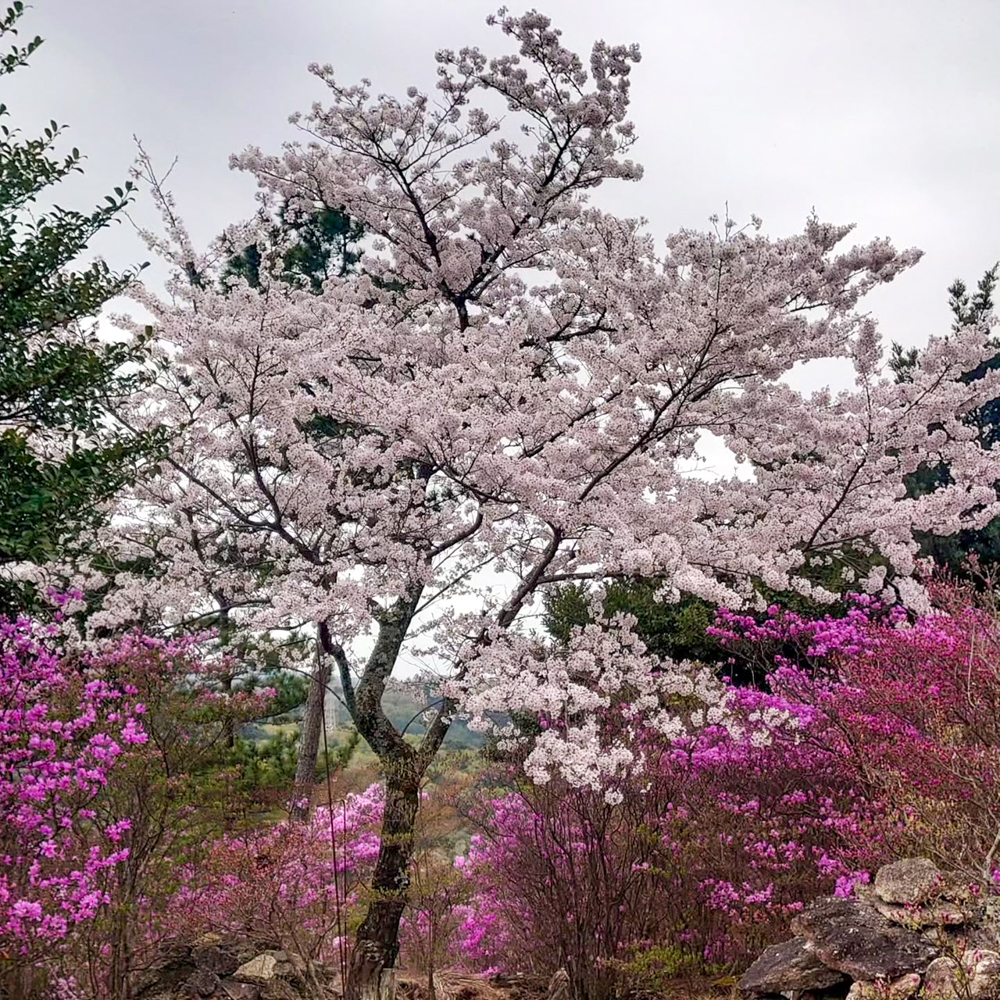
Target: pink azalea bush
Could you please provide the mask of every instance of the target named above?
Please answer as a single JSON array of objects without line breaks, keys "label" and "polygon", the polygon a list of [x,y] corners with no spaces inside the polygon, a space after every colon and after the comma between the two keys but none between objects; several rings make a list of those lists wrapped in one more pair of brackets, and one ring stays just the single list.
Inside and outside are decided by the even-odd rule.
[{"label": "pink azalea bush", "polygon": [[468,966],[467,949],[459,950],[464,943],[462,930],[469,917],[473,884],[453,862],[452,857],[437,845],[421,844],[414,862],[406,909],[400,923],[400,963],[409,970],[424,974],[430,1000],[437,996],[436,972],[449,966]]},{"label": "pink azalea bush", "polygon": [[638,941],[660,939],[671,933],[671,915],[665,908],[647,905],[657,895],[662,871],[673,865],[656,825],[650,825],[650,817],[668,805],[664,784],[649,789],[647,799],[637,786],[621,786],[617,803],[591,790],[555,784],[525,789],[488,801],[480,818],[481,833],[473,838],[467,854],[455,862],[475,887],[454,947],[465,961],[480,969],[546,974],[561,966],[567,969],[576,995],[601,996],[612,990],[616,975],[612,962]]},{"label": "pink azalea bush", "polygon": [[[171,891],[171,870],[177,862],[196,853],[205,828],[220,823],[219,792],[224,789],[208,769],[218,764],[223,737],[235,725],[264,713],[273,691],[220,698],[211,688],[226,664],[200,658],[197,638],[168,641],[132,633],[82,649],[70,642],[72,630],[63,635],[64,613],[58,612],[54,624],[45,626],[27,619],[0,620],[0,900],[0,982],[14,997],[58,990],[67,997],[119,996],[142,960],[144,940],[138,929]],[[57,605],[79,601],[80,594],[57,597]]]},{"label": "pink azalea bush", "polygon": [[635,782],[606,794],[558,785],[522,788],[485,803],[480,833],[459,865],[476,890],[454,947],[475,967],[547,973],[563,965],[588,996],[610,995],[617,976],[646,974],[656,962],[666,971],[744,966],[768,943],[786,936],[788,920],[811,898],[822,893],[849,894],[881,864],[904,855],[925,855],[976,878],[997,877],[995,816],[999,815],[1000,689],[997,624],[970,592],[935,586],[935,612],[915,618],[866,597],[856,597],[845,616],[810,619],[772,607],[762,619],[721,611],[715,630],[737,654],[769,663],[768,690],[730,689],[728,722],[667,743],[654,733],[640,736],[647,765],[645,786]]},{"label": "pink azalea bush", "polygon": [[707,735],[702,748],[649,748],[647,781],[623,785],[615,795],[551,784],[542,788],[527,786],[489,802],[480,820],[482,830],[458,865],[475,887],[453,950],[475,968],[548,975],[563,966],[587,996],[610,996],[623,979],[634,979],[652,952],[663,975],[740,966],[783,932],[805,899],[846,886],[858,869],[843,842],[859,843],[871,817],[867,805],[840,776],[827,774],[807,755],[798,760],[774,747],[733,741],[734,747],[711,752]]},{"label": "pink azalea bush", "polygon": [[275,691],[227,692],[219,690],[231,667],[225,657],[215,655],[197,636],[165,641],[134,633],[120,637],[102,651],[98,667],[111,682],[137,689],[145,707],[144,726],[149,738],[144,746],[124,757],[114,779],[95,801],[94,827],[101,830],[114,826],[123,815],[130,821],[122,843],[129,851],[126,865],[107,882],[110,902],[92,926],[84,947],[90,996],[126,996],[129,985],[159,948],[158,919],[177,887],[177,870],[203,857],[209,840],[246,819],[239,778],[232,760],[230,739],[243,723],[267,715]]},{"label": "pink azalea bush", "polygon": [[[783,748],[809,743],[812,754],[849,779],[881,814],[880,835],[886,843],[879,853],[920,852],[976,877],[993,877],[1000,789],[997,781],[1000,747],[1000,629],[990,607],[970,589],[937,584],[933,589],[935,611],[911,621],[898,609],[862,603],[850,617],[809,622],[795,615],[772,612],[763,624],[730,615],[720,630],[737,648],[793,636],[805,656],[797,662],[780,658],[770,678],[771,694],[746,696],[794,711],[808,721],[799,737],[786,727],[774,727],[775,744]],[[863,867],[866,851],[858,844],[853,858]]]},{"label": "pink azalea bush", "polygon": [[142,720],[145,709],[134,686],[112,684],[95,669],[99,659],[67,660],[54,641],[55,632],[22,618],[16,621],[0,620],[0,812],[5,820],[0,828],[0,951],[6,962],[27,962],[93,919],[109,898],[102,886],[104,872],[121,864],[129,855],[121,840],[130,827],[127,815],[97,831],[95,803],[128,751],[147,742]]},{"label": "pink azalea bush", "polygon": [[[612,707],[602,716],[608,746],[629,738],[630,752],[645,762],[642,779],[621,777],[600,788],[576,787],[560,778],[533,785],[508,772],[505,793],[486,793],[474,818],[479,832],[449,875],[434,852],[425,853],[402,928],[403,958],[432,974],[444,964],[545,975],[565,966],[577,993],[597,1000],[617,992],[624,981],[654,985],[658,976],[742,967],[767,944],[786,935],[788,919],[816,894],[850,892],[884,862],[906,855],[926,855],[989,886],[1000,879],[994,816],[1000,815],[1000,631],[990,608],[970,590],[934,585],[934,611],[919,617],[859,595],[844,615],[810,618],[774,607],[758,618],[722,610],[713,629],[734,655],[769,664],[766,689],[729,688],[725,724],[708,721],[671,741]],[[309,821],[240,828],[226,806],[227,773],[217,752],[235,722],[264,713],[269,694],[220,697],[212,679],[226,665],[199,658],[195,640],[172,643],[132,634],[86,651],[67,652],[56,629],[24,620],[0,623],[0,905],[3,984],[14,996],[43,988],[65,998],[110,996],[163,943],[192,939],[203,931],[227,931],[343,968],[378,853],[384,796],[380,785],[315,812]]]},{"label": "pink azalea bush", "polygon": [[95,804],[131,749],[142,746],[148,738],[142,723],[145,708],[134,685],[112,683],[101,673],[99,656],[70,660],[59,650],[55,631],[23,618],[16,621],[0,620],[0,839],[0,951],[6,976],[24,980],[28,969],[81,932],[110,900],[106,877],[126,861],[130,852],[123,841],[129,831],[130,817],[123,815],[98,829]]},{"label": "pink azalea bush", "polygon": [[383,787],[375,783],[359,794],[348,794],[343,801],[315,809],[307,823],[283,822],[223,836],[212,843],[204,857],[180,871],[180,885],[160,921],[160,932],[165,938],[189,941],[204,931],[237,933],[248,940],[287,949],[307,959],[331,962],[340,959],[377,856],[384,798]]}]

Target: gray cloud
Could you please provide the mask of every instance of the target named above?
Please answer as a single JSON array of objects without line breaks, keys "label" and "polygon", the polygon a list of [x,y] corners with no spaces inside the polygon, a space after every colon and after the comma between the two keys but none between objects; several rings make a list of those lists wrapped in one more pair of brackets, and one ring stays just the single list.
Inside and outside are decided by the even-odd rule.
[{"label": "gray cloud", "polygon": [[[606,185],[595,200],[616,212],[646,216],[657,237],[682,226],[701,227],[728,202],[735,219],[760,214],[773,235],[797,231],[812,206],[830,222],[857,221],[859,240],[883,234],[927,251],[921,265],[871,298],[885,337],[916,345],[949,326],[945,289],[955,276],[975,279],[1000,256],[997,110],[1000,106],[1000,5],[993,0],[702,0],[686,4],[640,0],[539,0],[574,48],[586,51],[596,37],[641,43],[644,59],[633,75],[634,114],[646,177],[637,185]],[[162,169],[180,157],[170,181],[182,214],[199,242],[253,211],[253,181],[228,169],[227,156],[251,143],[271,152],[296,135],[286,116],[324,98],[324,87],[304,69],[312,61],[332,63],[345,81],[368,75],[378,91],[433,86],[435,48],[478,44],[487,51],[505,50],[503,37],[483,23],[496,4],[479,0],[294,0],[39,0],[22,20],[22,37],[40,34],[47,40],[28,67],[2,80],[12,123],[31,136],[51,118],[71,125],[66,139],[87,154],[86,174],[63,186],[57,203],[83,210],[125,178],[135,132]],[[117,268],[147,255],[129,227],[118,227],[94,245]],[[132,214],[146,224],[156,221],[145,197]]]}]

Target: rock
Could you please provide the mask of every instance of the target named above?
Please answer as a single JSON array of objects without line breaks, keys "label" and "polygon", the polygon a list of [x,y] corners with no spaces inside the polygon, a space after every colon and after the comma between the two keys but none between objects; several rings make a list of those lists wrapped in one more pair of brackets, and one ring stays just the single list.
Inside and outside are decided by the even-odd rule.
[{"label": "rock", "polygon": [[738,985],[741,992],[762,996],[790,991],[811,990],[821,990],[846,982],[846,976],[826,966],[807,945],[803,937],[796,938],[767,948],[740,979]]},{"label": "rock", "polygon": [[246,983],[266,983],[275,978],[278,963],[273,954],[264,953],[241,965],[235,972],[235,977],[238,981]]},{"label": "rock", "polygon": [[937,894],[940,899],[965,905],[972,904],[976,912],[981,912],[983,903],[982,894],[982,888],[977,882],[970,882],[968,877],[955,872],[942,874],[943,881]]},{"label": "rock", "polygon": [[814,954],[823,964],[856,980],[894,979],[908,973],[924,971],[937,954],[937,947],[917,934],[891,923],[860,900],[835,897],[825,897],[817,900],[793,919],[790,925],[793,933],[805,938]]},{"label": "rock", "polygon": [[935,896],[938,889],[943,885],[944,879],[942,874],[935,864],[926,858],[915,858],[902,860],[882,867],[875,875],[874,888],[879,897],[886,903],[913,904],[923,903]]},{"label": "rock", "polygon": [[921,985],[921,977],[919,973],[909,973],[889,983],[889,995],[900,1000],[907,1000],[917,992]]},{"label": "rock", "polygon": [[972,915],[965,912],[956,906],[943,903],[934,903],[921,906],[886,903],[879,898],[871,903],[883,917],[901,926],[916,930],[923,927],[960,926],[973,919]]},{"label": "rock", "polygon": [[962,957],[962,964],[969,971],[981,971],[985,974],[1000,974],[1000,953],[987,949],[976,948],[967,950]]},{"label": "rock", "polygon": [[959,995],[961,988],[960,983],[963,976],[959,963],[952,958],[943,956],[933,960],[928,966],[924,976],[924,997],[928,1000],[952,1000]]},{"label": "rock", "polygon": [[225,996],[229,1000],[259,1000],[260,992],[258,987],[252,984],[239,982],[231,979],[222,980],[221,986]]},{"label": "rock", "polygon": [[991,950],[981,949],[974,949],[965,952],[962,959],[962,965],[968,981],[968,991],[972,998],[984,997],[993,994],[1000,985],[1000,953]]},{"label": "rock", "polygon": [[213,972],[207,969],[199,968],[184,982],[184,992],[187,996],[196,997],[212,997],[220,983],[219,977]]},{"label": "rock", "polygon": [[294,977],[299,970],[295,960],[300,957],[288,954],[285,950],[269,950],[263,954],[269,955],[275,959],[274,975],[278,977]]},{"label": "rock", "polygon": [[853,982],[847,995],[847,1000],[908,1000],[917,992],[921,985],[921,976],[915,972],[900,977],[888,983],[859,981]]},{"label": "rock", "polygon": [[951,932],[955,937],[959,937],[965,949],[977,949],[987,951],[1000,951],[1000,925],[994,920],[986,919],[980,921],[977,926],[963,927]]},{"label": "rock", "polygon": [[144,1000],[162,995],[164,990],[169,992],[178,987],[197,971],[189,959],[187,949],[175,948],[162,955],[159,961],[155,963],[141,975],[134,988],[136,997]]},{"label": "rock", "polygon": [[195,946],[192,950],[191,959],[197,968],[207,970],[221,976],[231,975],[240,964],[236,957],[223,951],[216,943],[203,946]]},{"label": "rock", "polygon": [[964,953],[960,962],[951,957],[942,956],[932,961],[925,972],[923,997],[927,1000],[975,1000],[995,996],[1000,985],[1000,953],[986,949],[971,949]]}]

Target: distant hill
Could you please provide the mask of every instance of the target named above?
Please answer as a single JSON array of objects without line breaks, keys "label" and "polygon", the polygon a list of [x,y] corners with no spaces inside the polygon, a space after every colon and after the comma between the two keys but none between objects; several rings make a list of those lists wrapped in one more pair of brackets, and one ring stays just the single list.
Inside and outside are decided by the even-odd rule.
[{"label": "distant hill", "polygon": [[[382,701],[384,710],[394,726],[408,734],[419,736],[427,730],[420,716],[421,710],[434,700],[430,697],[419,702],[411,687],[390,681]],[[452,723],[444,745],[459,749],[479,749],[485,745],[486,739],[484,735],[470,731],[465,721],[460,719]],[[342,688],[337,683],[331,683],[332,695],[327,701],[334,703],[328,708],[327,721],[331,731],[349,724],[349,720],[342,701]],[[245,728],[244,734],[254,731],[261,735],[247,736],[253,739],[267,738],[267,731],[251,725]],[[304,710],[303,704],[287,714],[289,719],[300,720]]]}]

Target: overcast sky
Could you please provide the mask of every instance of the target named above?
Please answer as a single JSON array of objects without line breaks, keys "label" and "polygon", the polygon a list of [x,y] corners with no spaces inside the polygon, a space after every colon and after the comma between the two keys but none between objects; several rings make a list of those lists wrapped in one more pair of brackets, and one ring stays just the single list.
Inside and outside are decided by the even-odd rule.
[{"label": "overcast sky", "polygon": [[[996,0],[600,0],[548,0],[538,6],[564,30],[564,41],[586,55],[594,39],[641,43],[643,59],[633,74],[633,116],[640,139],[634,154],[647,170],[639,184],[608,183],[596,194],[597,204],[623,214],[644,215],[658,239],[681,226],[707,228],[707,216],[726,209],[740,222],[757,213],[773,236],[797,232],[813,205],[825,221],[857,223],[859,239],[888,235],[901,247],[917,245],[927,253],[919,266],[869,300],[887,338],[918,345],[949,326],[945,287],[959,274],[971,283],[1000,256],[1000,129],[1000,2]],[[507,51],[504,36],[484,23],[497,0],[37,0],[21,21],[21,41],[40,33],[46,41],[26,68],[0,79],[0,97],[12,113],[9,122],[32,136],[50,119],[70,125],[65,148],[75,143],[87,156],[86,175],[64,185],[57,202],[84,211],[126,178],[137,134],[161,171],[180,158],[169,183],[199,247],[229,223],[253,214],[254,181],[227,168],[228,155],[254,143],[271,153],[297,134],[287,115],[325,98],[325,87],[305,70],[308,62],[332,63],[344,83],[368,75],[376,90],[402,94],[407,86],[433,87],[435,48],[477,44],[489,54]],[[149,256],[127,223],[94,243],[116,270]],[[156,221],[144,197],[132,214],[143,223]]]},{"label": "overcast sky", "polygon": [[[709,215],[726,211],[742,223],[757,213],[772,236],[798,232],[813,206],[825,222],[856,222],[858,240],[889,235],[899,247],[918,246],[927,254],[918,266],[868,299],[886,339],[917,346],[950,327],[946,288],[957,275],[972,283],[1000,257],[1000,60],[1000,0],[538,0],[572,47],[586,56],[594,39],[641,43],[643,59],[633,74],[633,117],[640,138],[634,154],[647,170],[639,184],[608,183],[595,194],[598,205],[624,214],[645,216],[658,240],[680,227],[707,228]],[[70,125],[64,149],[76,144],[87,156],[86,173],[64,184],[56,202],[85,211],[126,179],[137,135],[162,172],[178,157],[169,185],[200,249],[227,224],[249,216],[255,208],[253,179],[228,169],[228,156],[252,143],[271,153],[297,134],[287,116],[325,98],[325,87],[305,69],[310,62],[332,63],[343,83],[370,76],[375,90],[403,95],[407,86],[434,87],[434,49],[476,44],[490,55],[508,51],[503,35],[484,24],[499,0],[37,0],[21,21],[21,42],[39,33],[46,41],[27,67],[0,79],[0,99],[12,112],[8,122],[34,137],[50,119]],[[127,223],[93,243],[115,270],[146,259],[147,252]],[[144,225],[157,222],[145,195],[131,212]],[[812,372],[808,382],[843,387],[837,371]]]}]

